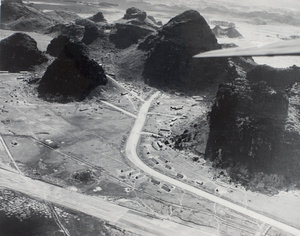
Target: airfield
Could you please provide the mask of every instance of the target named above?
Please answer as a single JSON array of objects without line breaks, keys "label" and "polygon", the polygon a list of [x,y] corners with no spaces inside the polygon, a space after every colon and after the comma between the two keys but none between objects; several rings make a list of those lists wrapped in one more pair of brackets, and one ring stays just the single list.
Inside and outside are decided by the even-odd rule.
[{"label": "airfield", "polygon": [[[250,235],[267,231],[269,236],[287,231],[297,235],[298,215],[293,209],[297,203],[290,194],[269,196],[245,190],[243,187],[226,182],[226,177],[216,178],[218,174],[204,161],[193,162],[195,155],[173,150],[164,144],[158,145],[160,135],[165,135],[172,126],[180,126],[186,124],[196,116],[204,115],[207,108],[206,99],[194,98],[186,98],[180,94],[168,95],[149,88],[143,91],[125,84],[119,84],[116,93],[108,99],[104,96],[103,100],[93,99],[83,103],[53,104],[42,101],[36,97],[24,81],[27,77],[23,74],[3,74],[1,76],[3,82],[1,95],[3,99],[9,97],[1,108],[2,117],[1,122],[2,129],[1,140],[1,178],[9,180],[1,182],[1,187],[9,188],[32,197],[103,219],[111,223],[116,223],[110,217],[121,217],[115,211],[101,216],[94,213],[79,202],[90,202],[90,200],[79,200],[71,205],[71,199],[78,197],[92,197],[111,204],[136,211],[162,221],[169,220],[175,223],[201,231],[203,227],[214,234],[227,235],[237,234]],[[223,204],[223,200],[242,209],[256,212],[276,220],[273,225],[268,221],[242,213]],[[88,173],[93,173],[88,181],[75,179],[76,173]],[[279,222],[286,222],[281,216],[289,213],[288,225],[292,223],[295,228],[283,224],[281,231],[275,227],[280,227]],[[186,189],[168,182],[170,178],[190,188]],[[135,233],[141,233],[123,224],[117,225]],[[142,236],[151,228],[146,221],[143,230]],[[137,162],[133,162],[130,156],[136,149],[138,154],[135,158]],[[60,190],[69,194],[70,198],[59,196]],[[40,183],[48,189],[41,190],[45,187],[35,187],[35,183]],[[194,190],[201,190],[206,196],[198,195]],[[10,187],[10,180],[16,181],[14,187]],[[158,177],[145,168],[160,174]],[[138,162],[144,163],[144,167],[139,167]],[[135,122],[139,122],[140,126],[137,130]],[[143,120],[137,121],[142,114]],[[213,199],[220,199],[220,203]],[[169,235],[166,231],[163,235]]]},{"label": "airfield", "polygon": [[[299,208],[300,210],[299,190],[266,192],[262,185],[261,192],[253,191],[231,181],[227,173],[214,168],[209,160],[204,160],[205,144],[209,130],[207,116],[213,101],[209,90],[195,97],[172,91],[162,91],[144,84],[141,80],[133,82],[115,78],[114,74],[107,75],[109,80],[107,88],[101,87],[91,93],[87,99],[81,102],[53,103],[42,100],[37,95],[34,79],[42,75],[44,68],[38,68],[35,72],[10,73],[1,72],[0,98],[3,102],[0,107],[1,118],[0,151],[0,235],[4,226],[9,230],[3,232],[8,235],[26,235],[26,224],[34,225],[29,232],[45,235],[201,235],[262,235],[266,236],[285,235],[300,235]],[[184,130],[189,130],[200,124],[202,128],[194,146],[196,153],[174,148],[174,136],[182,134]],[[44,51],[52,38],[38,33],[29,33],[37,42],[40,50]],[[121,8],[116,12],[107,8],[107,19],[112,20],[124,14]],[[162,15],[159,9],[154,16],[166,20],[169,14],[179,11],[175,8]],[[48,10],[64,6],[53,1],[46,4]],[[85,5],[82,15],[94,13],[92,5]],[[1,39],[13,34],[13,31],[0,30]],[[30,1],[44,8],[43,2]],[[17,222],[19,231],[11,228]],[[29,221],[34,214],[35,220]]]}]

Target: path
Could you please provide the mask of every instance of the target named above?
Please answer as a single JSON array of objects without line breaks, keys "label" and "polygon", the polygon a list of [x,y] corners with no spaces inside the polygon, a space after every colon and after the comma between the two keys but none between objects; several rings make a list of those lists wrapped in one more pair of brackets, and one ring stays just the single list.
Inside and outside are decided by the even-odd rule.
[{"label": "path", "polygon": [[134,118],[137,118],[137,116],[121,108],[110,103],[106,101],[104,101],[102,100],[101,102],[108,106],[109,106],[121,112]]}]

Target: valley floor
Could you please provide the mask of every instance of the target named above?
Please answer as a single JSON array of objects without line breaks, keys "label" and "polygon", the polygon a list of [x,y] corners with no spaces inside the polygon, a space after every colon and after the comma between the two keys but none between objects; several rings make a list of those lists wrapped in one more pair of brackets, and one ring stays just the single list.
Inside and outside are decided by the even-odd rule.
[{"label": "valley floor", "polygon": [[[4,103],[1,107],[1,135],[3,139],[1,151],[1,168],[14,172],[18,181],[29,178],[45,181],[52,190],[51,184],[65,189],[72,196],[68,189],[87,196],[92,196],[100,201],[108,201],[114,204],[157,218],[157,224],[168,219],[171,224],[183,224],[191,229],[228,235],[253,235],[258,232],[267,235],[275,235],[279,232],[283,235],[295,234],[294,228],[277,226],[280,230],[258,218],[253,218],[237,212],[215,202],[168,182],[168,178],[176,179],[184,185],[203,190],[212,196],[227,200],[245,209],[250,209],[291,226],[299,227],[298,215],[295,209],[299,209],[299,193],[289,193],[272,196],[268,196],[248,191],[239,186],[230,185],[223,179],[214,180],[215,172],[200,156],[197,163],[193,162],[194,154],[184,153],[169,148],[163,143],[160,148],[153,144],[158,142],[157,138],[161,132],[169,132],[170,127],[181,127],[193,120],[193,116],[205,116],[207,112],[207,101],[203,98],[190,98],[177,94],[163,93],[152,101],[147,101],[156,90],[136,87],[127,83],[119,83],[115,93],[104,93],[102,98],[96,97],[81,103],[74,102],[67,104],[48,103],[36,97],[35,92],[26,82],[29,75],[1,73],[1,96]],[[146,124],[144,128],[142,122],[140,127],[142,135],[137,147],[139,157],[152,169],[169,177],[159,180],[132,164],[128,158],[128,150],[125,143],[135,150],[134,141],[130,141],[130,131],[139,136],[140,131],[132,128],[145,103],[150,106],[149,114],[144,107],[143,114]],[[10,186],[8,182],[3,182],[2,187],[14,189],[46,201],[53,193],[45,191],[43,197],[27,192],[25,183],[22,189]],[[55,200],[55,204],[83,211],[79,203],[69,206],[59,200]],[[76,174],[92,173],[90,180],[75,179]],[[118,226],[129,230],[128,225],[133,225],[126,220]],[[109,217],[117,217],[108,213],[104,220],[114,223]],[[4,171],[3,176],[8,172]],[[94,215],[84,211],[87,214]]]}]

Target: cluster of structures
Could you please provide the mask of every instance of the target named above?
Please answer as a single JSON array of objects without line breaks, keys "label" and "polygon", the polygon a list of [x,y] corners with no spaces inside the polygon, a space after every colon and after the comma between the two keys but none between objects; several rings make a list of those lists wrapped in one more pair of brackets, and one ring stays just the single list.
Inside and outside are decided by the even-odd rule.
[{"label": "cluster of structures", "polygon": [[29,218],[34,215],[38,215],[47,218],[52,218],[52,215],[50,210],[48,206],[35,200],[27,198],[26,197],[17,195],[17,194],[10,190],[4,189],[0,189],[0,211],[4,211],[7,217],[12,217],[12,216],[16,217],[21,221]]}]

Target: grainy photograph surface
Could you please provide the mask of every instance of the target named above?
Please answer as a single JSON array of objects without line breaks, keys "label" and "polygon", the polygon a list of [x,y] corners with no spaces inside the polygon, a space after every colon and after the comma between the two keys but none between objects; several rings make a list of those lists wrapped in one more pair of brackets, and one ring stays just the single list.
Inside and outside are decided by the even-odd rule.
[{"label": "grainy photograph surface", "polygon": [[0,236],[212,236],[285,236],[300,235],[300,2],[296,0],[212,0],[29,0],[0,0],[1,13],[0,18]]}]

